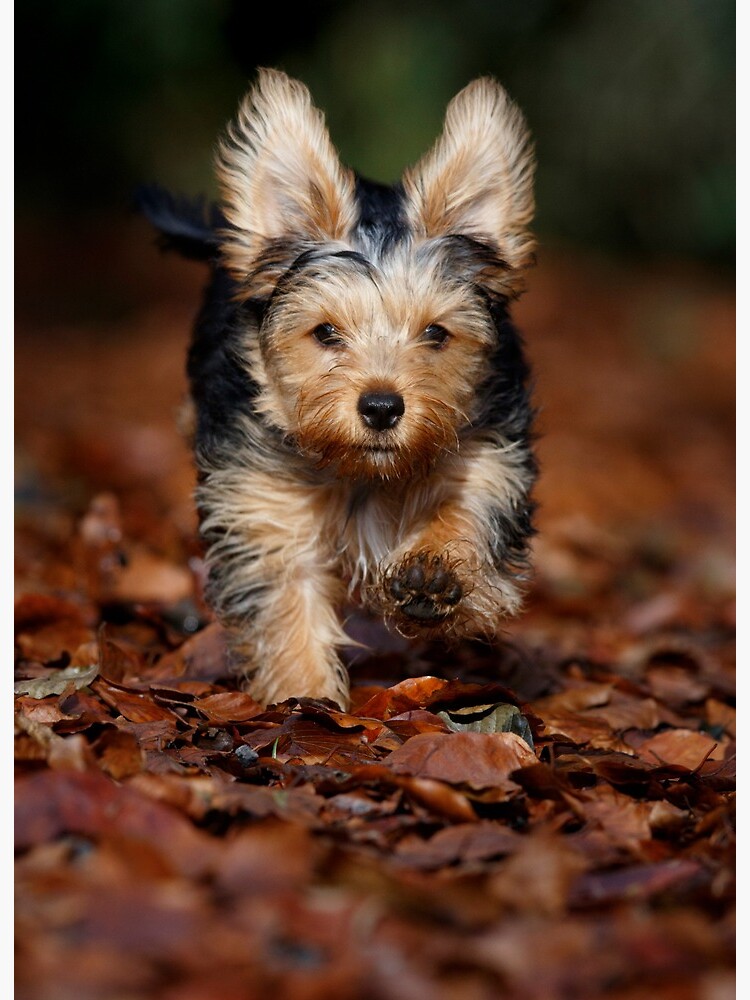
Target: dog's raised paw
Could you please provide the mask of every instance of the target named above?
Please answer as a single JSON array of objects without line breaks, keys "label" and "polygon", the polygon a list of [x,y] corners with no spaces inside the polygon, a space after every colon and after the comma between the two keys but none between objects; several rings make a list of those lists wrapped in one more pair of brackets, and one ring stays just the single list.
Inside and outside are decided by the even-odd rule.
[{"label": "dog's raised paw", "polygon": [[429,624],[441,622],[452,614],[463,596],[464,589],[457,577],[440,556],[428,556],[422,553],[405,559],[386,576],[386,593],[394,604],[396,612],[415,622]]}]

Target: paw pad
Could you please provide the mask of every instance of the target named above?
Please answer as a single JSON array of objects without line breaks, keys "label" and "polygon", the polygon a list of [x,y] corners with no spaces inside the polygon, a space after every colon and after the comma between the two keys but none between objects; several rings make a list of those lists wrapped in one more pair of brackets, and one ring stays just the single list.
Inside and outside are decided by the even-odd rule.
[{"label": "paw pad", "polygon": [[408,558],[387,577],[386,590],[395,603],[398,613],[414,621],[430,624],[440,622],[451,614],[463,596],[463,587],[453,572],[447,568],[440,557],[429,558],[423,555]]}]

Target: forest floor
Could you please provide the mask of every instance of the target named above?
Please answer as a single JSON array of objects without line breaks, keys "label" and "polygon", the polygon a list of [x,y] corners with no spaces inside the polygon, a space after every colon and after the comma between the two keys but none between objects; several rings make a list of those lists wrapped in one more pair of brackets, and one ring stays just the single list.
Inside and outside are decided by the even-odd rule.
[{"label": "forest floor", "polygon": [[[196,537],[190,456],[176,429],[187,335],[203,276],[198,266],[151,257],[130,278],[143,303],[107,325],[36,318],[20,324],[16,342],[17,522],[16,537],[16,971],[18,1000],[234,1000],[272,996],[280,1000],[510,998],[514,1000],[727,1000],[734,995],[734,303],[730,286],[697,270],[637,268],[549,252],[517,309],[535,371],[540,437],[539,527],[528,604],[497,646],[409,644],[362,617],[351,628],[374,648],[352,660],[353,704],[347,713],[315,701],[288,702],[266,711],[227,673],[221,631],[201,599],[202,561]],[[530,722],[534,750],[516,734],[471,731],[466,717],[488,716],[499,702],[517,704]]]}]

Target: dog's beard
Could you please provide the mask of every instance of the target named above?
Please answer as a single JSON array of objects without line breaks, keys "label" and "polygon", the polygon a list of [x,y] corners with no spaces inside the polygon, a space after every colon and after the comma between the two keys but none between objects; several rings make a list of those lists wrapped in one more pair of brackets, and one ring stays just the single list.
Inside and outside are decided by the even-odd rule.
[{"label": "dog's beard", "polygon": [[454,427],[446,422],[425,426],[414,423],[409,429],[401,428],[396,432],[383,434],[352,437],[333,433],[314,423],[301,428],[295,438],[299,450],[308,457],[317,469],[329,468],[342,477],[357,479],[402,479],[425,475],[432,469],[442,454],[458,449],[458,439]]}]

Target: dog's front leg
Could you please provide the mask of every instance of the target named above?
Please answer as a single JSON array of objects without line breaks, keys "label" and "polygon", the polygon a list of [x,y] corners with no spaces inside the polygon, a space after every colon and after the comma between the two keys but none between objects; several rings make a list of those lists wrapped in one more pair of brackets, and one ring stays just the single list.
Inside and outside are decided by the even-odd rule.
[{"label": "dog's front leg", "polygon": [[243,469],[224,469],[208,474],[197,492],[203,532],[208,541],[209,599],[228,631],[233,666],[247,678],[246,689],[262,704],[276,703],[290,697],[330,698],[344,707],[348,700],[348,678],[336,650],[346,640],[335,610],[341,605],[344,587],[334,568],[335,558],[325,540],[324,521],[326,501],[315,488],[282,478]]},{"label": "dog's front leg", "polygon": [[504,618],[518,610],[533,505],[528,497],[535,473],[527,452],[492,441],[468,444],[463,453],[440,471],[435,490],[435,504],[426,520],[414,513],[415,526],[384,568],[379,588],[387,611],[405,632],[426,630],[459,635],[496,636]]}]

